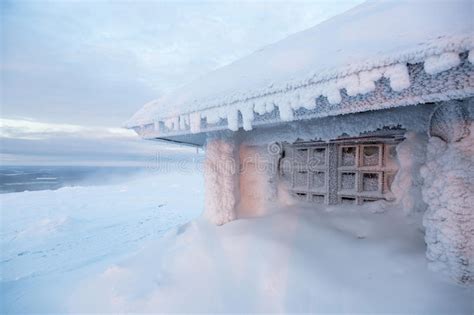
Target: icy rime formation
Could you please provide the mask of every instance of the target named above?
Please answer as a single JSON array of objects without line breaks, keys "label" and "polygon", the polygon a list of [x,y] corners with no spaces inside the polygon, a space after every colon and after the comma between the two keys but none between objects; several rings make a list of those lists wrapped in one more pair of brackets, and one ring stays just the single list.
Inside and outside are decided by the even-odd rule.
[{"label": "icy rime formation", "polygon": [[205,184],[205,209],[204,216],[211,222],[218,225],[222,225],[235,219],[236,217],[235,209],[239,199],[239,179],[238,174],[239,162],[237,149],[238,147],[234,139],[225,136],[217,136],[208,140],[206,147],[206,155],[204,168]]},{"label": "icy rime formation", "polygon": [[[427,256],[433,269],[447,274],[456,281],[463,284],[473,284],[474,244],[474,131],[472,123],[466,133],[466,121],[454,121],[452,117],[446,117],[454,126],[446,132],[453,134],[447,142],[436,136],[430,138],[427,150],[427,163],[420,171],[424,179],[423,192],[423,199],[429,206],[424,216],[423,223],[426,229],[425,239],[427,244]],[[447,106],[460,106],[455,104],[448,104]],[[462,138],[453,136],[463,134]],[[454,111],[442,111],[446,114]],[[459,114],[453,116],[460,118]]]},{"label": "icy rime formation", "polygon": [[[297,89],[293,89],[280,93],[275,93],[231,105],[227,105],[168,119],[167,118],[160,129],[152,128],[136,129],[142,136],[149,138],[227,129],[237,131],[241,125],[244,130],[250,130],[255,126],[282,121],[291,121],[323,117],[414,104],[447,100],[454,97],[462,98],[474,95],[474,81],[472,80],[474,65],[468,61],[468,54],[447,53],[428,58],[425,63],[411,64],[398,64],[391,66],[378,68],[318,84],[310,84]],[[155,123],[152,127],[161,125]]]},{"label": "icy rime formation", "polygon": [[420,169],[424,164],[426,157],[426,147],[427,139],[426,132],[418,133],[412,131],[405,133],[405,140],[396,147],[399,169],[392,184],[391,189],[406,214],[412,214],[423,213],[427,206],[424,202],[421,195],[422,193],[423,180],[420,174]]}]

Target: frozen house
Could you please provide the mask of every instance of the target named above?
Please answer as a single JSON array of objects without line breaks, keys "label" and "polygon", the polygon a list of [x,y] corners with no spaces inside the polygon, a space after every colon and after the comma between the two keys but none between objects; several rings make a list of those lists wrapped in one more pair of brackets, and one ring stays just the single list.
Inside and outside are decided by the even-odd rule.
[{"label": "frozen house", "polygon": [[336,204],[350,204],[358,208],[369,202],[398,203],[407,215],[419,214],[423,221],[428,258],[434,268],[446,272],[459,283],[472,283],[474,188],[473,98],[474,94],[474,25],[472,1],[370,1],[309,29],[290,36],[229,65],[216,70],[189,84],[146,105],[126,123],[145,139],[205,147],[206,218],[219,225],[244,217],[261,216],[271,212],[274,204],[305,204],[321,207]]}]

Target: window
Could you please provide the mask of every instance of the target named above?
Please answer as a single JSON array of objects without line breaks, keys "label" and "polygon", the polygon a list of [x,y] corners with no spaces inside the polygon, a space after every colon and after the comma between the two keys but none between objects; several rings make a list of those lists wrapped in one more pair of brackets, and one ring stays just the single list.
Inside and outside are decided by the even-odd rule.
[{"label": "window", "polygon": [[363,146],[362,163],[363,166],[376,166],[380,165],[380,147],[378,146]]},{"label": "window", "polygon": [[310,200],[314,203],[319,204],[324,204],[325,202],[325,195],[312,194],[314,195],[312,195],[312,200]]},{"label": "window", "polygon": [[343,172],[342,174],[341,172],[340,186],[340,190],[354,190],[356,187],[356,173],[352,172]]},{"label": "window", "polygon": [[303,189],[307,187],[307,181],[308,173],[305,171],[301,171],[299,170],[294,173],[295,178],[294,181],[294,187],[297,188],[303,188]]},{"label": "window", "polygon": [[363,173],[362,178],[362,191],[367,192],[379,191],[379,186],[380,188],[379,181],[379,174],[375,173]]},{"label": "window", "polygon": [[343,166],[356,166],[356,147],[354,146],[345,146],[341,147],[341,160],[340,165]]},{"label": "window", "polygon": [[289,186],[294,196],[298,199],[317,204],[332,204],[336,203],[349,204],[361,204],[382,199],[392,200],[391,187],[397,171],[398,165],[396,153],[396,146],[402,137],[391,137],[384,136],[384,138],[348,138],[326,142],[300,142],[293,144],[284,144],[285,157],[280,165],[282,180],[291,181]]},{"label": "window", "polygon": [[311,187],[316,189],[325,187],[325,173],[323,172],[315,172],[311,175],[313,176],[312,180]]}]

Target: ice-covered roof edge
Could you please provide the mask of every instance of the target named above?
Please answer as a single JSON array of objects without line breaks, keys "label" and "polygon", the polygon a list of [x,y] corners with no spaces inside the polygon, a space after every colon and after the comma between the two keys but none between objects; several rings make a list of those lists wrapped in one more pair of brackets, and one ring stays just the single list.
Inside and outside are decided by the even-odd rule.
[{"label": "ice-covered roof edge", "polygon": [[[201,131],[201,118],[205,118],[208,123],[215,123],[225,118],[228,123],[228,129],[235,131],[239,129],[239,111],[243,120],[243,130],[252,130],[253,117],[256,113],[260,115],[271,112],[278,107],[281,121],[290,121],[294,119],[293,112],[299,108],[311,109],[317,104],[313,101],[320,96],[326,97],[330,104],[338,104],[341,100],[341,90],[345,89],[349,96],[362,95],[372,92],[375,87],[375,82],[382,78],[387,78],[390,82],[390,86],[393,91],[402,91],[410,86],[410,81],[407,64],[419,62],[424,64],[424,70],[427,74],[432,75],[448,70],[459,65],[461,61],[460,54],[467,51],[469,63],[474,63],[474,37],[470,35],[457,40],[445,41],[444,51],[434,46],[429,50],[422,50],[417,53],[404,54],[398,58],[398,62],[389,63],[395,59],[389,57],[379,60],[379,64],[372,62],[372,68],[361,66],[357,66],[362,70],[351,73],[345,70],[346,76],[336,76],[332,79],[316,81],[307,80],[305,84],[298,86],[292,85],[278,91],[268,91],[259,95],[250,96],[242,100],[237,100],[229,104],[214,105],[202,110],[169,117],[149,117],[141,121],[131,121],[125,126],[136,130],[152,124],[156,130],[162,123],[167,129],[187,133],[197,133]],[[351,69],[358,69],[356,65]]]}]

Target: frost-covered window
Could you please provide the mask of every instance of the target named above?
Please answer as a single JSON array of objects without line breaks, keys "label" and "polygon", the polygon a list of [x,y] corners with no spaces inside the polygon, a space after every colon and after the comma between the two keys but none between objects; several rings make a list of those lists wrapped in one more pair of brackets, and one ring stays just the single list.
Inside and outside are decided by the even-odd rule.
[{"label": "frost-covered window", "polygon": [[325,184],[325,172],[319,172],[317,171],[313,173],[311,185],[312,188],[324,188]]},{"label": "frost-covered window", "polygon": [[363,146],[362,149],[362,165],[365,166],[375,166],[380,165],[380,156],[381,158],[380,150],[380,146]]},{"label": "frost-covered window", "polygon": [[[286,158],[282,161],[281,168],[284,169],[282,173],[282,177],[291,178],[289,185],[294,195],[297,199],[318,204],[323,204],[327,203],[328,192],[327,164],[328,164],[327,147],[327,143],[316,143],[312,142],[289,146],[284,149]],[[288,175],[289,172],[292,176]]]},{"label": "frost-covered window", "polygon": [[354,166],[356,165],[356,161],[357,147],[355,146],[344,146],[342,147],[341,148],[341,165],[344,166]]},{"label": "frost-covered window", "polygon": [[312,200],[310,200],[314,203],[320,204],[324,204],[325,202],[325,195],[312,194]]},{"label": "frost-covered window", "polygon": [[297,170],[294,174],[294,184],[295,188],[307,189],[308,178],[308,174],[307,171],[301,170]]},{"label": "frost-covered window", "polygon": [[[383,138],[377,142],[375,138],[368,143],[360,143],[352,145],[345,143],[339,145],[338,152],[338,178],[339,182],[338,199],[341,204],[348,198],[352,198],[359,204],[380,199],[390,199],[390,188],[395,174],[397,170],[396,155],[396,144],[390,143],[384,143]],[[353,159],[353,163],[348,165],[348,152],[350,147]]]},{"label": "frost-covered window", "polygon": [[381,186],[379,182],[380,177],[378,173],[363,173],[362,176],[362,191],[365,192],[377,192],[379,191]]},{"label": "frost-covered window", "polygon": [[384,199],[391,200],[390,188],[398,168],[396,149],[397,142],[401,139],[386,137],[380,138],[357,138],[331,141],[326,143],[320,142],[301,142],[293,144],[284,144],[286,156],[282,164],[286,171],[282,173],[282,179],[288,182],[291,191],[297,199],[317,204],[341,203],[346,204],[359,204]]},{"label": "frost-covered window", "polygon": [[314,148],[312,151],[310,163],[311,163],[315,166],[320,166],[325,165],[326,161],[326,148]]},{"label": "frost-covered window", "polygon": [[340,190],[354,190],[356,187],[356,173],[354,172],[342,172],[340,178]]}]

